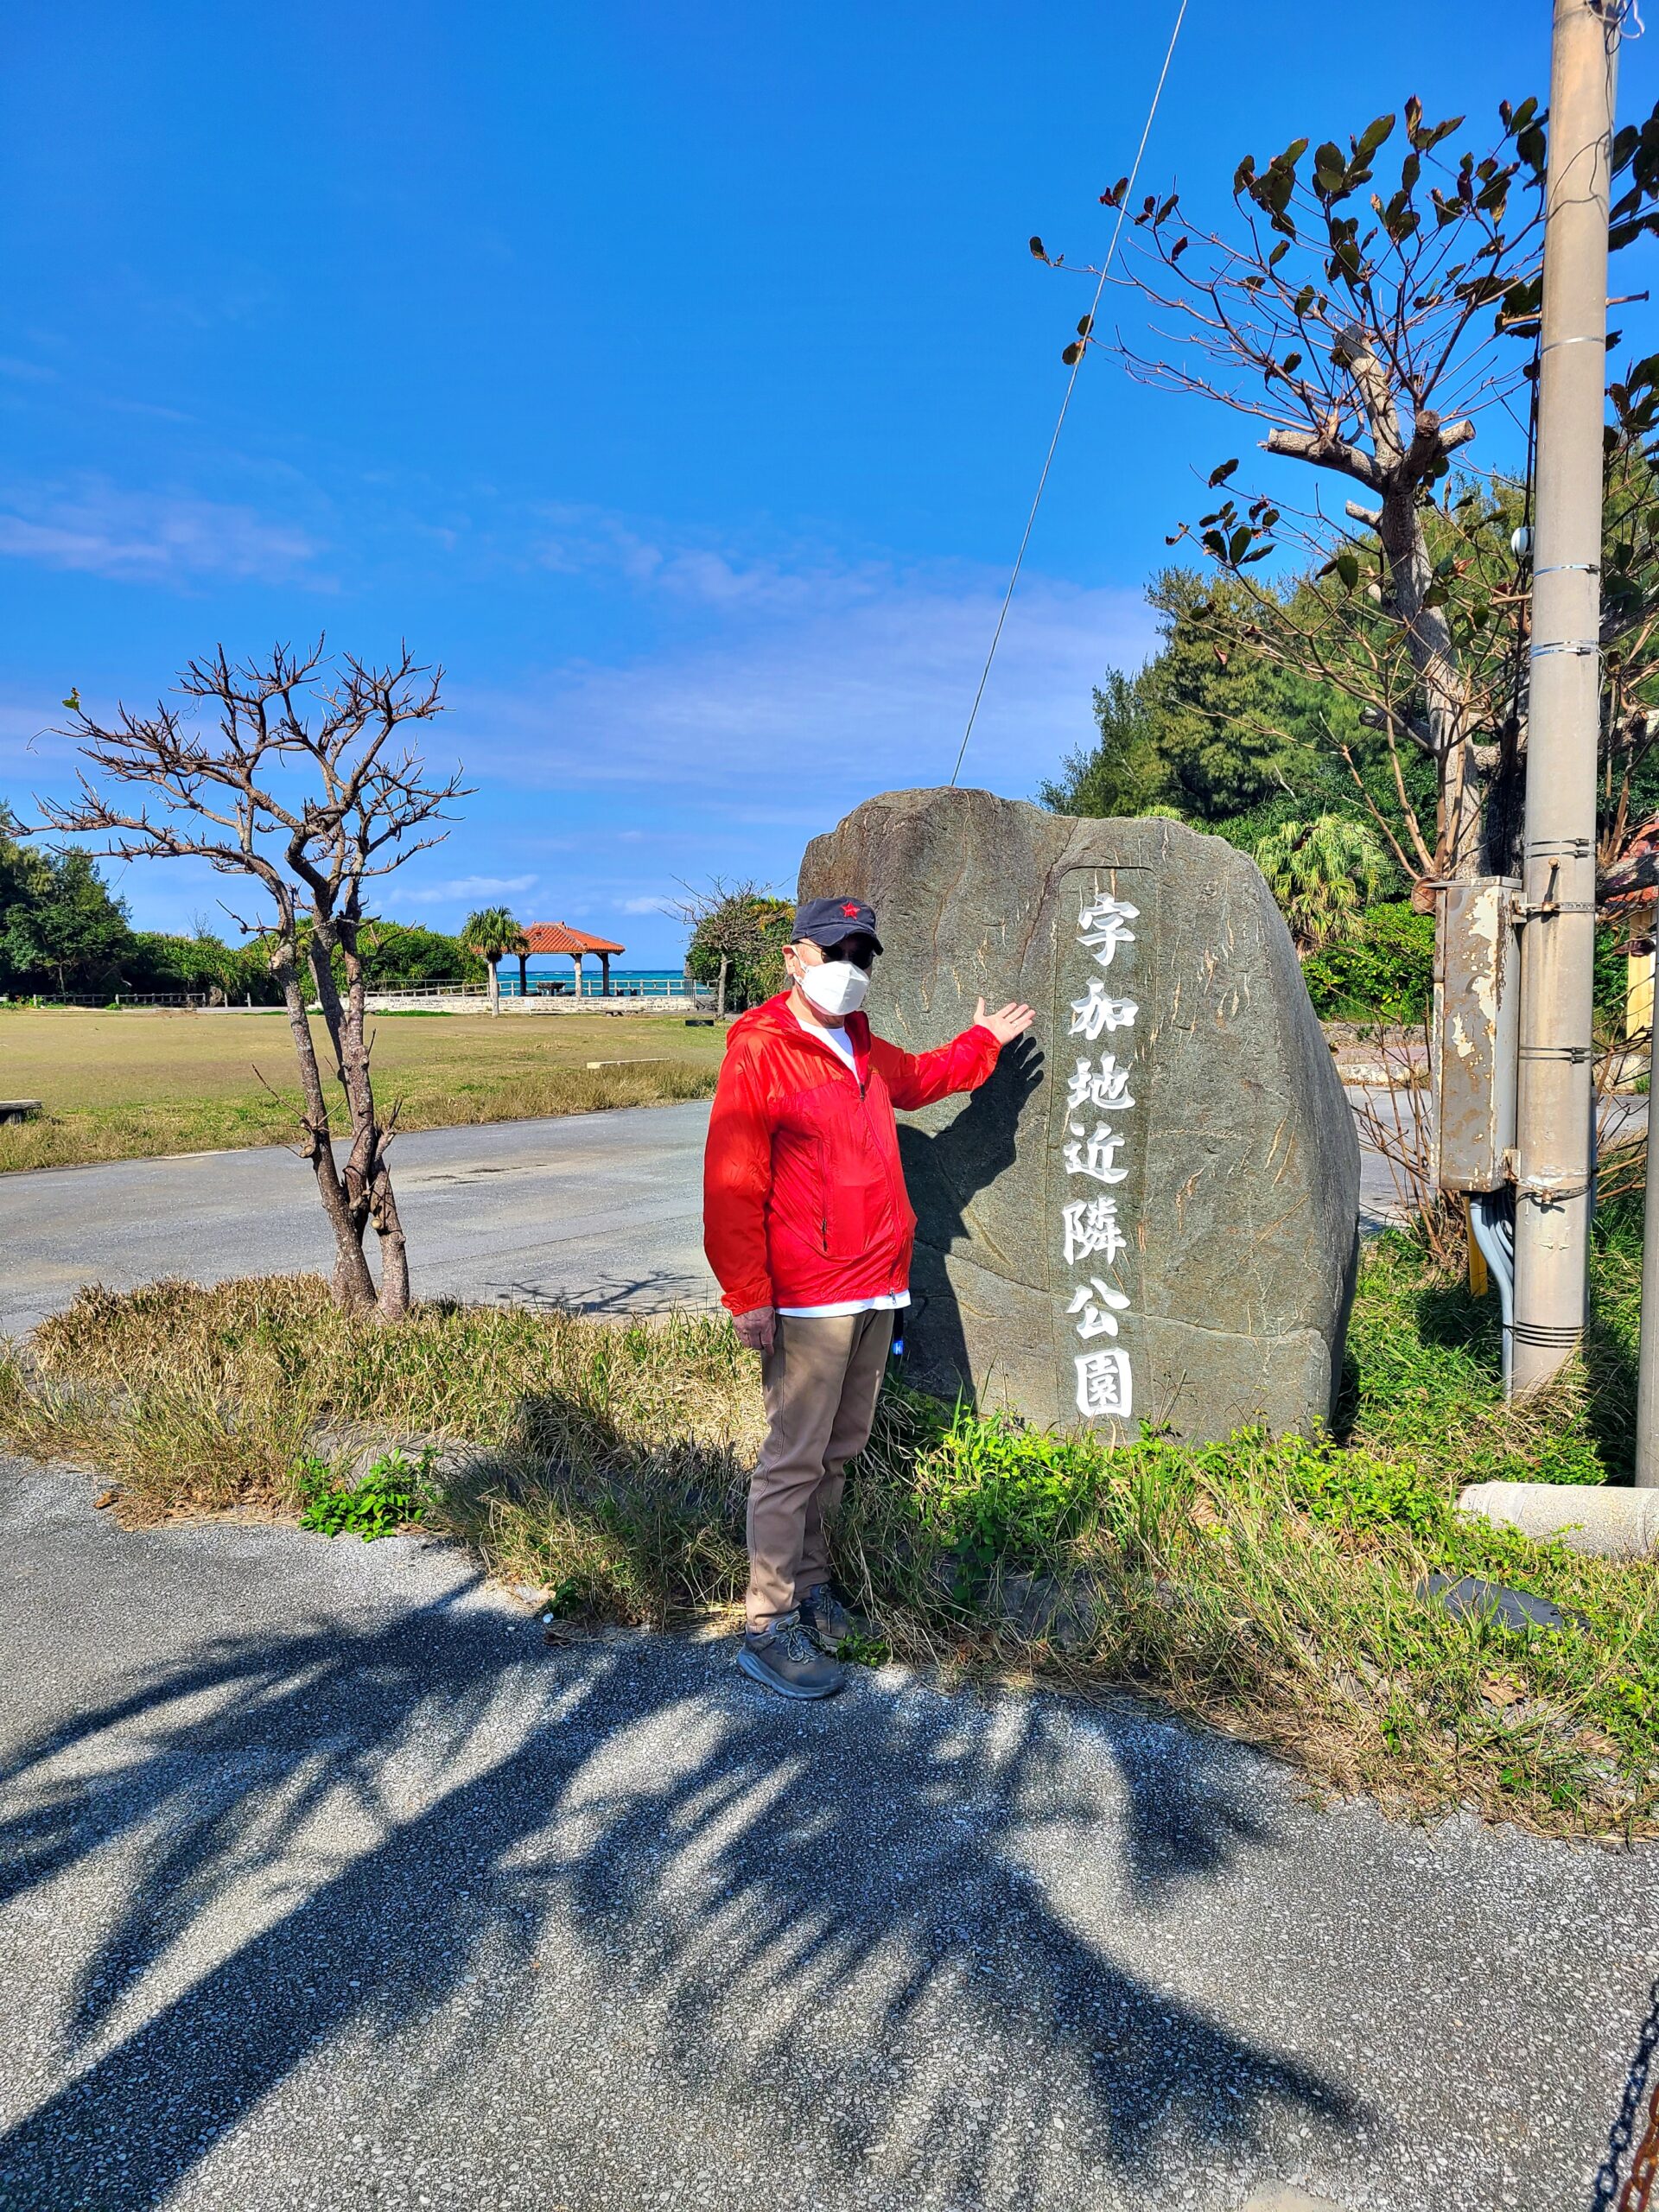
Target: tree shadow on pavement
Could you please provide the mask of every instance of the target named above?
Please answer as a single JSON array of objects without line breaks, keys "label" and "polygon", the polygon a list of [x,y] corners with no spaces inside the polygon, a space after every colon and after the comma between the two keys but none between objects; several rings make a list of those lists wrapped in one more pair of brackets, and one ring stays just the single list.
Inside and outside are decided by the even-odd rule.
[{"label": "tree shadow on pavement", "polygon": [[[1180,2152],[1236,2152],[1311,2121],[1340,2130],[1366,2117],[1342,2088],[1137,1978],[1110,1957],[1144,1906],[1273,1842],[1252,1755],[1173,1728],[1036,1698],[957,1699],[862,1675],[833,1707],[788,1708],[741,1681],[723,1649],[644,1636],[544,1652],[481,1605],[452,1599],[353,1633],[328,1625],[207,1642],[178,1665],[142,1674],[24,1746],[0,1770],[0,1901],[76,1874],[112,1907],[77,1958],[55,2088],[0,2139],[0,2206],[117,2211],[161,2205],[225,2135],[297,2070],[365,2036],[400,2047],[390,2073],[413,2110],[434,2083],[406,2054],[417,2032],[432,2068],[522,2065],[538,1952],[556,1950],[600,1994],[656,2008],[658,2063],[716,2141],[762,2140],[773,2177],[828,2126],[844,2163],[879,2158],[899,2202],[1034,2207],[1080,2113],[1094,2166],[1147,2181]],[[452,2000],[481,1967],[520,2011],[512,2036],[472,2057]],[[1071,1887],[1078,1864],[1109,1872],[1103,1890]],[[37,1897],[34,1918],[69,1919],[62,1900]],[[580,2065],[580,2044],[553,2054],[557,2067]]]},{"label": "tree shadow on pavement", "polygon": [[550,1312],[632,1319],[644,1314],[706,1311],[717,1306],[718,1291],[711,1278],[659,1268],[641,1274],[616,1271],[585,1278],[580,1286],[513,1279],[486,1282],[482,1294],[486,1302]]}]

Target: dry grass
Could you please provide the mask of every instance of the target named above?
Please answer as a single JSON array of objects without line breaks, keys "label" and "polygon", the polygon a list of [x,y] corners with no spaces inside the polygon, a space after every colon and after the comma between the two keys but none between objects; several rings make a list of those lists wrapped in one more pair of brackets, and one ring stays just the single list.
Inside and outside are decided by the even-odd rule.
[{"label": "dry grass", "polygon": [[[289,1141],[298,1112],[291,1039],[282,1013],[214,1014],[135,1009],[118,1014],[71,1009],[0,1009],[0,1091],[43,1100],[44,1113],[33,1122],[0,1126],[0,1172]],[[718,1029],[687,1027],[681,1016],[626,1015],[383,1016],[372,1019],[378,1093],[406,1130],[549,1116],[706,1096],[711,1092],[725,1039]],[[626,1058],[648,1063],[588,1070],[586,1060]]]},{"label": "dry grass", "polygon": [[748,1359],[723,1321],[701,1315],[620,1326],[557,1313],[428,1302],[395,1328],[348,1318],[333,1307],[321,1276],[243,1278],[211,1289],[167,1281],[120,1296],[92,1287],[37,1329],[27,1350],[0,1367],[0,1433],[25,1452],[93,1461],[123,1485],[125,1516],[139,1521],[238,1504],[283,1510],[294,1504],[293,1462],[319,1432],[429,1438],[479,1449],[509,1479],[556,1459],[609,1475],[706,1465],[712,1452],[734,1472],[758,1440],[759,1400]]},{"label": "dry grass", "polygon": [[[1364,1268],[1352,1338],[1358,1368],[1348,1442],[1245,1436],[1198,1449],[1154,1438],[1120,1452],[949,1411],[900,1389],[890,1389],[836,1533],[838,1573],[891,1652],[912,1661],[997,1676],[1036,1675],[1089,1694],[1126,1691],[1281,1750],[1335,1788],[1364,1787],[1398,1808],[1430,1811],[1460,1802],[1553,1833],[1659,1833],[1659,1565],[1599,1562],[1454,1517],[1459,1483],[1502,1471],[1599,1479],[1624,1447],[1618,1359],[1630,1271],[1623,1243],[1605,1250],[1600,1364],[1524,1415],[1497,1402],[1489,1317],[1399,1238],[1386,1240]],[[743,1585],[742,1491],[761,1427],[757,1367],[719,1316],[620,1325],[556,1314],[428,1304],[392,1330],[339,1316],[316,1280],[289,1279],[84,1295],[0,1370],[0,1434],[16,1448],[92,1463],[119,1480],[130,1518],[240,1505],[291,1511],[300,1455],[321,1442],[343,1470],[354,1442],[436,1440],[446,1446],[433,1516],[564,1618],[662,1624],[729,1616]],[[1581,1617],[1565,1634],[1519,1636],[1483,1619],[1455,1620],[1416,1590],[1433,1568],[1519,1584]]]}]

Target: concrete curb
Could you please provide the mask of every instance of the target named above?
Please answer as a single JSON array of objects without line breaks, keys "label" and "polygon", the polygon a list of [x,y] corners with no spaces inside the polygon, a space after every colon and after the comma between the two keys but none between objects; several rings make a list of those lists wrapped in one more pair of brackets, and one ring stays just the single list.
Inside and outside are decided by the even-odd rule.
[{"label": "concrete curb", "polygon": [[1459,1510],[1542,1540],[1559,1537],[1573,1548],[1596,1556],[1630,1558],[1646,1556],[1659,1549],[1659,1491],[1604,1488],[1592,1485],[1493,1482],[1467,1486],[1459,1495]]}]

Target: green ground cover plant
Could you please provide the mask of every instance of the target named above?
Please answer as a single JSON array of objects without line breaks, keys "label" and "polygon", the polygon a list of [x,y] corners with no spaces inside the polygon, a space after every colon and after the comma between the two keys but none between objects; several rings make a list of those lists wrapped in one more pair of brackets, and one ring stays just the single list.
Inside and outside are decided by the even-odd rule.
[{"label": "green ground cover plant", "polygon": [[414,1459],[396,1446],[375,1457],[358,1481],[343,1477],[336,1465],[315,1454],[304,1454],[296,1462],[293,1477],[295,1491],[301,1503],[300,1527],[328,1536],[353,1533],[367,1542],[421,1522],[431,1501],[431,1475],[436,1451],[429,1446]]},{"label": "green ground cover plant", "polygon": [[[865,1624],[848,1656],[871,1664],[892,1657],[964,1676],[1039,1679],[1086,1695],[1129,1695],[1274,1748],[1326,1787],[1367,1789],[1395,1809],[1429,1815],[1462,1803],[1552,1834],[1659,1834],[1659,1564],[1605,1562],[1459,1517],[1454,1499],[1465,1482],[1510,1476],[1578,1482],[1629,1479],[1639,1208],[1606,1205],[1598,1223],[1593,1322],[1584,1359],[1547,1400],[1509,1408],[1497,1390],[1497,1315],[1401,1233],[1377,1240],[1362,1267],[1343,1402],[1333,1433],[1274,1440],[1255,1431],[1197,1448],[1157,1434],[1116,1452],[889,1387],[837,1529],[837,1573]],[[346,1469],[372,1446],[390,1477],[363,1516],[384,1526],[410,1502],[567,1624],[734,1623],[742,1586],[744,1480],[762,1428],[757,1367],[721,1316],[686,1314],[620,1325],[572,1315],[429,1303],[392,1328],[334,1312],[320,1280],[282,1278],[86,1294],[0,1365],[0,1435],[14,1449],[89,1464],[119,1484],[128,1519],[230,1509],[346,1516]],[[1478,1576],[1532,1592],[1563,1608],[1565,1630],[1514,1632],[1486,1617],[1452,1618],[1423,1587],[1431,1573]]]}]

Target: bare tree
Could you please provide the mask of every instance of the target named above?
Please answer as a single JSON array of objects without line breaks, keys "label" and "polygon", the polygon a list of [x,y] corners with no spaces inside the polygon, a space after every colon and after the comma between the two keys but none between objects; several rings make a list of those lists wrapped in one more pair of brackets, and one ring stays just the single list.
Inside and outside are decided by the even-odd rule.
[{"label": "bare tree", "polygon": [[[1450,150],[1464,118],[1430,122],[1415,98],[1340,145],[1298,138],[1264,165],[1243,159],[1231,177],[1232,213],[1212,223],[1191,221],[1178,194],[1148,195],[1132,219],[1132,251],[1115,283],[1140,295],[1150,337],[1099,334],[1085,315],[1065,358],[1101,343],[1140,380],[1211,401],[1255,428],[1261,448],[1310,487],[1300,501],[1230,488],[1240,462],[1227,458],[1209,473],[1210,509],[1169,537],[1200,549],[1217,582],[1195,608],[1195,625],[1224,665],[1242,649],[1338,695],[1362,733],[1328,737],[1426,912],[1440,908],[1436,887],[1486,871],[1512,874],[1519,857],[1527,750],[1530,572],[1524,475],[1459,458],[1503,416],[1529,437],[1541,295],[1547,119],[1534,99],[1498,107],[1498,130],[1486,148]],[[1659,359],[1637,363],[1611,391],[1602,645],[1606,680],[1599,858],[1622,885],[1655,880],[1659,862],[1617,866],[1641,826],[1659,738]],[[1611,243],[1616,249],[1655,229],[1659,178],[1659,111],[1615,136]],[[1396,1133],[1431,1203],[1426,1116],[1414,1111]],[[1121,207],[1127,181],[1101,197]]]},{"label": "bare tree", "polygon": [[[1502,747],[1447,613],[1460,554],[1433,497],[1455,453],[1475,438],[1480,413],[1502,403],[1520,381],[1522,359],[1503,364],[1493,308],[1514,320],[1535,313],[1546,143],[1535,100],[1502,108],[1496,149],[1452,158],[1437,153],[1463,119],[1427,124],[1415,99],[1405,105],[1403,152],[1395,188],[1366,191],[1397,118],[1381,116],[1343,150],[1299,139],[1261,168],[1247,155],[1232,179],[1237,221],[1224,230],[1187,226],[1177,195],[1151,196],[1133,219],[1142,242],[1125,278],[1148,301],[1165,352],[1141,353],[1117,340],[1112,348],[1141,379],[1215,400],[1263,427],[1262,448],[1363,492],[1332,518],[1316,498],[1306,509],[1226,493],[1189,531],[1221,569],[1245,582],[1257,650],[1353,695],[1392,750],[1414,746],[1435,764],[1438,802],[1433,847],[1402,856],[1415,876],[1468,876],[1479,868],[1484,788],[1502,765]],[[1288,594],[1251,571],[1287,539],[1319,569],[1318,588]],[[1219,492],[1238,466],[1233,460],[1211,474]],[[1097,342],[1085,323],[1077,345]]]},{"label": "bare tree", "polygon": [[713,967],[716,976],[716,1017],[724,1020],[729,986],[735,976],[746,999],[756,989],[776,989],[782,981],[782,950],[793,907],[769,888],[747,880],[734,885],[715,877],[705,892],[683,884],[686,898],[671,903],[668,910],[687,924],[693,932],[685,959],[693,976]]},{"label": "bare tree", "polygon": [[[1151,345],[1099,337],[1086,316],[1066,356],[1105,343],[1139,379],[1210,399],[1260,426],[1262,448],[1349,493],[1335,513],[1318,488],[1303,505],[1228,489],[1239,462],[1224,461],[1209,476],[1216,503],[1169,540],[1192,539],[1234,586],[1210,603],[1217,651],[1244,645],[1349,697],[1378,743],[1363,758],[1342,747],[1349,770],[1427,908],[1433,884],[1514,862],[1527,735],[1526,630],[1529,588],[1519,482],[1454,474],[1452,459],[1500,410],[1524,430],[1539,305],[1547,120],[1535,99],[1498,107],[1499,132],[1485,150],[1443,151],[1464,118],[1430,124],[1415,98],[1339,146],[1298,139],[1262,167],[1247,155],[1231,179],[1235,218],[1214,227],[1188,222],[1178,194],[1149,195],[1131,220],[1140,239],[1121,279],[1151,308]],[[1612,859],[1629,819],[1619,800],[1652,741],[1644,690],[1657,665],[1650,644],[1659,596],[1649,528],[1610,533],[1608,581],[1622,564],[1628,590],[1608,594],[1612,689],[1606,810]],[[1658,111],[1617,135],[1612,167],[1625,186],[1611,213],[1615,247],[1652,228],[1659,165]],[[1613,392],[1621,426],[1609,443],[1609,518],[1650,502],[1650,455],[1628,413],[1651,385],[1643,363]],[[1302,573],[1287,582],[1265,580],[1256,564],[1282,549]],[[1433,820],[1423,818],[1414,760],[1433,766]],[[1375,181],[1389,142],[1398,171]]]},{"label": "bare tree", "polygon": [[[232,663],[222,648],[185,668],[175,688],[195,709],[160,702],[151,715],[121,709],[107,728],[79,706],[68,730],[86,760],[74,799],[41,803],[45,828],[103,840],[93,849],[118,859],[200,857],[222,874],[247,878],[264,893],[267,912],[238,925],[264,944],[287,1008],[302,1083],[300,1155],[310,1160],[336,1245],[334,1295],[341,1306],[395,1319],[408,1311],[408,1259],[387,1159],[397,1110],[382,1121],[374,1096],[359,944],[365,887],[442,840],[446,805],[466,792],[459,772],[439,780],[403,740],[404,731],[439,714],[442,671],[416,666],[405,649],[396,664],[373,669],[348,656],[326,664],[321,641],[305,655],[278,645],[265,662]],[[308,974],[349,1116],[350,1144],[343,1164],[336,1160],[321,1066],[308,1012]],[[378,1294],[364,1247],[371,1222],[379,1241],[381,1281]],[[206,731],[194,718],[198,710],[217,718],[217,730]]]}]

